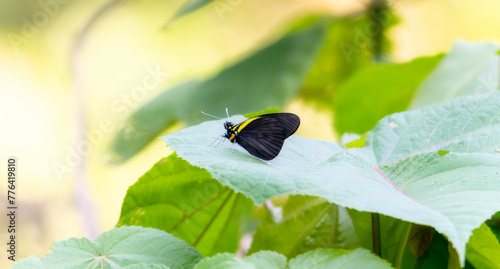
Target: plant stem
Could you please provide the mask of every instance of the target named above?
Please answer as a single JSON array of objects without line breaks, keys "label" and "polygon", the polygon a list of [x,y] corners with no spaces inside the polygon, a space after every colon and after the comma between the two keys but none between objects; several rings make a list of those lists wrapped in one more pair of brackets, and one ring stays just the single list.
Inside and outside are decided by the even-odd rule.
[{"label": "plant stem", "polygon": [[[82,73],[81,64],[83,57],[83,51],[84,45],[90,31],[104,15],[110,11],[122,1],[120,0],[112,0],[100,7],[86,23],[82,29],[77,35],[72,46],[69,61],[69,65],[70,73],[72,77],[73,105],[75,112],[73,145],[73,149],[79,144],[87,140],[85,135],[87,124],[85,97],[85,80]],[[95,206],[92,202],[86,164],[87,155],[81,156],[80,160],[75,167],[74,185],[75,203],[82,220],[84,228],[84,235],[91,239],[95,239],[100,232],[98,219]]]},{"label": "plant stem", "polygon": [[377,213],[371,213],[372,227],[372,235],[373,249],[373,253],[380,257],[381,257],[381,250],[380,231],[380,221],[379,214]]},{"label": "plant stem", "polygon": [[383,45],[385,32],[388,25],[384,25],[388,22],[384,22],[384,13],[388,12],[389,7],[388,6],[386,0],[372,0],[370,3],[367,11],[367,15],[371,23],[376,26],[376,29],[371,37],[372,39],[372,54],[375,62],[379,62],[383,61]]}]

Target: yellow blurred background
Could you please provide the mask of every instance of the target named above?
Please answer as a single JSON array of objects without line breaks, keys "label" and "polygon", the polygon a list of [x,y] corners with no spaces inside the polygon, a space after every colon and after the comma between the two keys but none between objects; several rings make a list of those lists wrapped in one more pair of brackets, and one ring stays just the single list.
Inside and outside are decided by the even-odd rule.
[{"label": "yellow blurred background", "polygon": [[[17,159],[18,167],[16,198],[18,209],[16,236],[17,240],[17,260],[34,255],[38,257],[48,254],[51,243],[74,237],[93,237],[113,227],[118,221],[122,201],[129,186],[156,162],[171,152],[159,138],[139,154],[124,164],[112,165],[106,162],[106,148],[120,125],[131,113],[166,87],[193,76],[202,78],[213,74],[222,67],[277,39],[295,20],[311,13],[339,16],[355,14],[366,6],[367,0],[275,0],[231,1],[217,0],[209,6],[167,25],[170,18],[186,2],[181,0],[111,1],[115,6],[97,20],[86,34],[80,48],[76,67],[70,64],[72,49],[77,36],[94,15],[105,3],[100,1],[24,0],[20,1],[3,1],[0,5],[0,141],[3,182],[0,186],[0,195],[4,212],[0,218],[0,239],[3,246],[0,251],[0,268],[8,268],[13,264],[7,259],[6,246],[7,236],[7,158],[14,155]],[[399,23],[389,31],[389,36],[393,43],[391,55],[392,61],[399,62],[447,51],[456,39],[500,42],[500,2],[493,0],[466,1],[462,0],[405,0],[390,2]],[[300,114],[303,123],[297,135],[328,140],[337,140],[330,126],[331,115],[296,99],[287,110]],[[84,156],[88,184],[75,184],[76,160]],[[83,104],[87,132],[83,140],[74,140],[78,130],[78,104]],[[77,86],[84,91],[83,97],[73,95]],[[226,2],[234,3],[228,9],[219,9]],[[80,75],[73,78],[74,67]]]}]

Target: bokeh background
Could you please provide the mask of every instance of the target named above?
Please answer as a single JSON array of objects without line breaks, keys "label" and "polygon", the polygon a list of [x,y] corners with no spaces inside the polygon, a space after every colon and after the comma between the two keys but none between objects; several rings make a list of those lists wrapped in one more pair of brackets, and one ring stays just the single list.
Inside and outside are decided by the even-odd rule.
[{"label": "bokeh background", "polygon": [[[167,88],[189,78],[205,78],[281,37],[297,21],[311,14],[344,17],[358,16],[369,4],[369,0],[264,0],[216,1],[192,13],[172,21],[173,16],[187,2],[180,0],[109,1],[55,0],[0,1],[0,159],[6,163],[0,167],[1,174],[6,175],[7,157],[17,157],[19,171],[17,180],[16,201],[19,208],[17,222],[17,259],[48,254],[51,243],[73,237],[94,237],[116,225],[127,188],[161,158],[172,153],[159,138],[128,161],[118,164],[110,162],[109,145],[124,121],[142,105]],[[386,34],[392,45],[384,57],[396,63],[448,51],[456,40],[500,42],[500,2],[493,0],[404,0],[388,2],[392,10],[391,25]],[[335,141],[337,137],[331,126],[332,114],[320,107],[296,97],[285,109],[301,115],[302,123],[297,135]],[[4,247],[7,239],[7,213],[0,217],[0,239]],[[1,203],[6,213],[7,185],[5,176],[0,187]],[[0,251],[0,268],[7,268],[12,265],[4,251]],[[109,6],[104,14],[98,15],[105,5]],[[79,148],[79,141],[84,141],[86,146]],[[229,9],[220,9],[221,5],[229,5]]]}]

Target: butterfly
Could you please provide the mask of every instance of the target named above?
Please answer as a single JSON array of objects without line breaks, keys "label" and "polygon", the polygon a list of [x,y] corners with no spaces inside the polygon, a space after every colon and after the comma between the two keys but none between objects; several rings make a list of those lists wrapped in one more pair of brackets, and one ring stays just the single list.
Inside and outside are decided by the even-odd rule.
[{"label": "butterfly", "polygon": [[[290,113],[273,113],[271,114],[266,114],[245,120],[235,125],[229,120],[223,124],[226,130],[226,134],[221,135],[233,143],[237,143],[245,149],[251,154],[256,157],[266,161],[274,159],[280,152],[286,139],[296,132],[300,124],[300,119],[297,115]],[[221,119],[217,116],[211,115],[202,111],[205,115]],[[229,119],[229,113],[226,107],[226,114]]]},{"label": "butterfly", "polygon": [[271,114],[266,114],[251,118],[241,122],[235,125],[229,121],[224,122],[224,127],[227,131],[223,136],[233,143],[237,143],[250,153],[252,155],[263,160],[272,160],[278,155],[281,150],[285,140],[297,130],[300,124],[300,119],[297,115],[290,113],[275,113]]},{"label": "butterfly", "polygon": [[[230,140],[233,144],[237,143],[254,156],[264,160],[273,160],[279,153],[283,145],[285,139],[294,134],[300,124],[300,119],[297,115],[290,113],[275,113],[262,115],[245,120],[235,125],[229,119],[229,115],[227,107],[226,114],[228,119],[224,124],[226,133],[221,136]],[[202,114],[216,118],[223,119],[221,118],[201,111]]]}]

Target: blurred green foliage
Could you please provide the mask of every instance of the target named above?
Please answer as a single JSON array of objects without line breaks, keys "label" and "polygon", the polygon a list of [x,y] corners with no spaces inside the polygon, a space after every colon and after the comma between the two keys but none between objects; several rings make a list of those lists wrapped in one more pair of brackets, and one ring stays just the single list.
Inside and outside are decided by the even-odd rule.
[{"label": "blurred green foliage", "polygon": [[[267,164],[241,152],[231,153],[226,149],[209,148],[200,134],[216,137],[214,129],[202,129],[215,123],[208,123],[180,137],[166,138],[173,148],[181,143],[181,157],[173,155],[161,160],[130,187],[124,200],[118,226],[138,225],[166,231],[195,247],[203,256],[236,251],[242,234],[255,231],[248,260],[239,261],[224,253],[204,260],[204,264],[270,262],[283,264],[284,258],[301,257],[293,262],[307,264],[315,254],[333,263],[343,260],[337,256],[361,257],[385,268],[388,260],[394,267],[409,266],[416,268],[454,268],[464,259],[463,250],[468,239],[465,268],[500,268],[498,259],[500,231],[499,213],[473,232],[472,238],[466,235],[475,228],[473,204],[464,202],[468,196],[459,192],[456,176],[440,177],[452,165],[463,165],[466,169],[484,161],[489,170],[471,170],[465,175],[469,181],[491,173],[496,166],[490,162],[497,159],[498,127],[490,125],[498,117],[496,104],[487,104],[491,110],[476,114],[470,111],[481,110],[480,95],[499,90],[499,48],[497,44],[457,42],[450,52],[399,63],[391,62],[391,41],[387,33],[398,21],[397,13],[389,9],[387,1],[369,1],[362,12],[345,16],[308,14],[275,38],[275,44],[250,49],[254,52],[236,63],[230,63],[215,75],[203,80],[187,80],[167,89],[143,105],[124,122],[108,149],[112,162],[123,162],[133,157],[157,137],[177,124],[191,125],[206,121],[200,110],[224,118],[224,109],[228,107],[231,115],[244,114],[248,117],[282,110],[294,99],[321,107],[333,116],[333,124],[325,122],[338,133],[357,138],[345,144],[351,151],[330,142],[295,138],[287,140],[289,150],[281,163]],[[0,6],[6,16],[0,16],[0,23],[4,29],[22,30],[22,20],[45,8],[46,4],[34,5],[25,0],[20,3],[2,2]],[[273,208],[284,213],[279,220],[266,209],[260,225],[252,217],[255,213],[251,200],[262,202],[280,195],[290,195],[283,207]],[[193,0],[185,2],[167,24],[215,4],[214,0]],[[452,212],[448,220],[456,230],[443,228],[441,219],[428,217],[436,211],[443,215],[449,213],[437,206],[446,204],[471,210],[466,219],[463,212]],[[421,173],[433,170],[433,184],[408,194],[407,185]],[[382,238],[381,260],[365,250],[350,250],[359,247],[371,249],[376,233]],[[412,112],[403,111],[429,105],[462,95],[474,95],[469,98]],[[460,196],[438,202],[425,200],[428,194],[434,192],[444,196],[455,190]],[[485,196],[494,184],[484,186],[484,182],[495,178],[488,177],[473,186]],[[479,197],[475,201],[482,209],[497,210],[487,198]],[[335,182],[330,179],[343,174],[350,180],[327,192]],[[380,215],[380,230],[374,231],[369,211]],[[471,122],[460,131],[454,127],[466,121],[458,116],[467,112]],[[310,167],[295,174],[286,174],[298,167]],[[463,132],[467,128],[480,130],[471,136]],[[24,263],[40,265],[41,261],[30,259]],[[453,187],[443,192],[443,182]],[[409,223],[429,223],[435,228]],[[384,185],[386,194],[375,190]],[[405,203],[398,202],[399,196],[405,196]],[[481,218],[492,213],[481,211]],[[333,202],[361,210],[348,209]],[[259,250],[273,250],[284,255]],[[461,240],[456,252],[457,236]],[[427,211],[415,210],[422,205]],[[431,119],[421,123],[417,118]],[[355,184],[358,177],[365,181]],[[401,125],[407,128],[399,134]]]},{"label": "blurred green foliage", "polygon": [[438,63],[442,56],[420,58],[408,63],[396,64],[384,64],[369,66],[359,70],[342,84],[338,90],[334,105],[334,121],[337,131],[341,133],[347,132],[358,133],[363,133],[373,128],[382,117],[397,112],[404,111],[408,106],[414,93],[422,81],[432,70]]},{"label": "blurred green foliage", "polygon": [[176,20],[203,7],[208,4],[209,4],[213,2],[213,0],[189,0],[184,3],[184,4],[174,15],[170,20],[170,24],[171,23]]},{"label": "blurred green foliage", "polygon": [[191,125],[203,121],[207,117],[201,111],[214,115],[222,115],[227,107],[233,115],[258,111],[273,107],[281,108],[296,95],[302,81],[308,71],[323,40],[325,30],[320,24],[301,31],[297,31],[235,64],[226,68],[214,76],[203,81],[190,81],[165,91],[148,103],[144,105],[129,118],[118,132],[110,148],[111,160],[115,162],[122,162],[133,156],[142,149],[151,141],[176,122],[180,122]]}]

